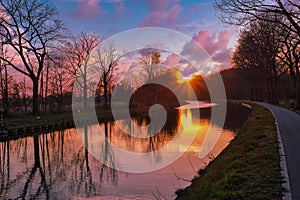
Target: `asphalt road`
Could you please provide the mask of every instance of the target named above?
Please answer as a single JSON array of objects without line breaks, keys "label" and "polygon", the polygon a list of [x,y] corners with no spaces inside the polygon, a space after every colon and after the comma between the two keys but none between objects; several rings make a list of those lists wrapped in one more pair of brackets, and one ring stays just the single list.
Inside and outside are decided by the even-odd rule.
[{"label": "asphalt road", "polygon": [[[264,106],[272,111],[277,123],[281,137],[282,142],[284,149],[287,171],[289,178],[289,183],[292,195],[292,199],[296,200],[300,199],[300,115],[291,111],[272,105],[264,103],[260,104]],[[290,199],[288,196],[286,199]]]}]

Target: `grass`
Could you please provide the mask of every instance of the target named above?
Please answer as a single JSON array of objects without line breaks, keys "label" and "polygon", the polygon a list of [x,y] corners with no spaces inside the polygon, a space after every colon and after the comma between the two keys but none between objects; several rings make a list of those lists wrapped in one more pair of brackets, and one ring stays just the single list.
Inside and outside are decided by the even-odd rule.
[{"label": "grass", "polygon": [[69,120],[72,120],[72,113],[62,113],[60,114],[56,114],[40,115],[39,118],[40,116],[39,120],[36,116],[28,115],[20,117],[15,117],[10,116],[4,117],[4,126],[8,129],[14,129],[31,126],[45,124],[53,122]]},{"label": "grass", "polygon": [[[71,111],[66,113],[54,114],[40,114],[38,119],[36,116],[31,115],[27,115],[18,117],[14,116],[10,116],[4,117],[4,125],[8,130],[20,128],[33,126],[58,122],[64,121],[73,120],[73,116]],[[102,114],[111,114],[110,110],[99,109],[95,112],[98,116]]]},{"label": "grass", "polygon": [[280,104],[279,106],[286,109],[290,110],[298,114],[300,114],[300,110],[298,109],[296,109],[292,106],[294,105],[288,104]]},{"label": "grass", "polygon": [[281,174],[279,149],[277,139],[277,135],[273,117],[270,111],[258,105],[253,105],[254,109],[250,116],[237,136],[227,148],[208,166],[204,169],[199,171],[198,175],[192,180],[191,186],[181,189],[176,192],[178,199],[281,199],[284,191]]},{"label": "grass", "polygon": [[[51,114],[43,114],[39,115],[39,117],[28,114],[28,115],[16,117],[17,116],[6,116],[3,121],[4,123],[4,127],[8,129],[9,130],[27,127],[39,125],[51,124],[52,123],[66,121],[73,120],[73,116],[72,112],[65,112],[67,113]],[[106,115],[111,115],[112,111],[109,109],[96,109],[96,114],[97,116]],[[90,112],[83,112],[78,114],[81,114],[79,115],[89,116]],[[131,111],[136,112],[134,111],[138,111],[144,108],[131,108]],[[123,107],[118,111],[122,112]]]}]

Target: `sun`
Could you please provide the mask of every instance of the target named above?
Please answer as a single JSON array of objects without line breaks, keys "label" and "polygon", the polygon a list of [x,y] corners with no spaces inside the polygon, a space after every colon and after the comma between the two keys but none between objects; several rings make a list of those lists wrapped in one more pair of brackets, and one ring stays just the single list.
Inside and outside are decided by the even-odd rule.
[{"label": "sun", "polygon": [[175,68],[174,71],[176,79],[177,82],[180,83],[187,83],[191,81],[192,81],[194,75],[186,77],[182,75],[181,71],[179,70],[181,69]]}]

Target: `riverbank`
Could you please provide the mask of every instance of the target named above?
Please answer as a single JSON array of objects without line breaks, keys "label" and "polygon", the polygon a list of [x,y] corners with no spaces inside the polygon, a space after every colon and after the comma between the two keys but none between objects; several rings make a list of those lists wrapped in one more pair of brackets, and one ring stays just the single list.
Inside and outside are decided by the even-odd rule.
[{"label": "riverbank", "polygon": [[[61,130],[74,127],[74,122],[73,115],[70,111],[69,113],[51,114],[47,114],[36,116],[29,115],[17,117],[13,116],[4,117],[3,121],[5,130],[9,133],[2,133],[0,139],[0,140],[4,140],[15,139],[20,137],[25,136],[38,132],[47,132],[57,130]],[[113,120],[113,116],[110,109],[97,109],[96,113],[98,121],[101,122]],[[143,113],[149,109],[147,108],[134,108],[130,110],[130,114]],[[88,117],[90,115],[87,113],[81,113]],[[87,123],[91,119],[87,118],[85,119]]]},{"label": "riverbank", "polygon": [[197,176],[192,180],[191,186],[177,191],[177,199],[281,199],[284,189],[282,186],[282,181],[280,163],[280,158],[278,146],[276,128],[274,123],[274,119],[270,111],[258,105],[253,105],[254,110],[251,114],[236,138],[231,143],[219,156],[204,169],[199,171]]}]

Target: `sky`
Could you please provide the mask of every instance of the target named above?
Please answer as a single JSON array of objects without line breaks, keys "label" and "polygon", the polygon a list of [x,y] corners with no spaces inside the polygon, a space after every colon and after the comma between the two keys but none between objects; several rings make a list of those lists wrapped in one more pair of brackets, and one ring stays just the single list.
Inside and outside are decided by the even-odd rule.
[{"label": "sky", "polygon": [[[115,34],[135,28],[150,27],[160,27],[178,31],[187,35],[200,44],[212,58],[219,70],[231,67],[230,62],[230,57],[234,48],[237,35],[235,29],[231,27],[227,27],[218,21],[216,14],[213,8],[213,1],[211,0],[128,0],[55,0],[54,3],[58,9],[68,29],[77,34],[83,31],[99,34],[102,39],[109,38]],[[171,64],[180,60],[175,54],[163,55],[163,63],[167,65]],[[187,72],[183,76],[188,76],[193,72],[186,67],[182,70]]]}]

